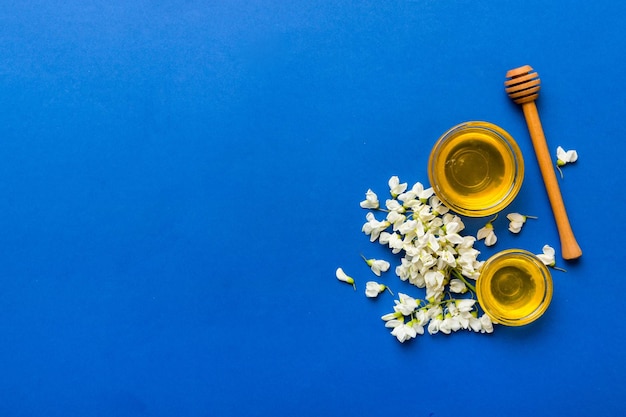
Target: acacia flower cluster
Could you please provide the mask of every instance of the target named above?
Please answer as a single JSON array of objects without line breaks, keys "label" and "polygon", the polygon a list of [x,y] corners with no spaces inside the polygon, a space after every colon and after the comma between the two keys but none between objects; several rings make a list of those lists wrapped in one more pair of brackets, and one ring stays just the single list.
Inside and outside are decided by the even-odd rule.
[{"label": "acacia flower cluster", "polygon": [[[478,260],[479,251],[474,248],[475,237],[460,235],[465,226],[460,217],[450,212],[435,195],[432,188],[425,188],[419,181],[409,189],[407,183],[401,183],[397,176],[392,176],[388,183],[391,198],[387,199],[382,207],[377,195],[371,190],[367,191],[365,200],[360,203],[361,207],[372,210],[368,212],[362,230],[370,239],[388,247],[392,253],[402,255],[400,264],[394,269],[400,279],[425,290],[425,297],[419,300],[399,292],[399,299],[395,301],[394,312],[382,316],[386,326],[399,341],[403,342],[424,333],[424,327],[431,335],[440,332],[447,334],[462,329],[485,333],[493,332],[493,326],[488,316],[479,314],[479,309],[475,299],[475,287],[473,283],[478,276],[483,262]],[[375,296],[386,289],[371,284],[370,295]],[[374,260],[368,260],[364,258],[374,272]],[[385,213],[385,217],[378,219],[373,212]],[[467,294],[461,298],[452,294]]]}]

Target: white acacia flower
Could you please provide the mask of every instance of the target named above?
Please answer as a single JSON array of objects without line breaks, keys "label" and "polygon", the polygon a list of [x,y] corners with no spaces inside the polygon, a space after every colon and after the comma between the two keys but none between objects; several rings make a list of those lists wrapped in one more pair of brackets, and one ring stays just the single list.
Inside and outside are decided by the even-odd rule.
[{"label": "white acacia flower", "polygon": [[456,256],[455,250],[450,247],[446,247],[445,249],[437,252],[437,256],[439,257],[438,268],[442,269],[447,266],[454,267],[456,266],[456,259],[455,254]]},{"label": "white acacia flower", "polygon": [[421,233],[423,233],[423,224],[414,220],[407,220],[398,226],[396,230],[403,235],[417,236]]},{"label": "white acacia flower", "polygon": [[368,212],[366,215],[367,222],[363,225],[362,230],[365,234],[370,236],[370,241],[373,242],[378,239],[382,231],[388,228],[391,224],[387,221],[378,221],[372,212]]},{"label": "white acacia flower", "polygon": [[[433,189],[416,182],[409,190],[406,183],[401,183],[396,175],[389,179],[390,198],[382,202],[372,190],[368,189],[361,207],[386,211],[386,219],[378,221],[372,212],[368,212],[362,230],[370,239],[388,247],[395,254],[400,254],[400,265],[395,266],[395,272],[400,279],[425,290],[425,295],[420,301],[401,292],[394,302],[393,312],[382,316],[385,325],[401,343],[424,333],[426,326],[429,333],[449,333],[462,329],[484,332],[492,331],[492,324],[487,317],[478,318],[478,311],[472,298],[455,299],[455,294],[467,294],[475,297],[474,288],[469,282],[478,278],[483,262],[478,260],[479,251],[474,248],[476,237],[460,235],[465,228],[461,218],[449,210],[434,194]],[[478,232],[478,239],[484,239],[487,246],[495,245],[497,238],[492,227],[497,215]],[[391,268],[390,262],[362,257],[377,277]],[[365,296],[372,298],[389,289],[386,285],[373,281],[366,283]],[[341,272],[337,278],[354,285],[354,280]],[[522,223],[527,219],[514,217],[508,220]]]},{"label": "white acacia flower", "polygon": [[438,288],[443,287],[444,280],[445,278],[444,274],[440,271],[430,271],[425,274],[425,279],[426,285],[427,287]]},{"label": "white acacia flower", "polygon": [[421,262],[421,267],[419,271],[420,273],[425,274],[430,268],[435,266],[437,264],[437,260],[433,255],[433,254],[425,250],[421,250],[419,256],[419,262]]},{"label": "white acacia flower", "polygon": [[346,274],[340,266],[336,271],[336,278],[341,281],[352,285],[354,289],[355,291],[356,289],[355,280],[351,277]]},{"label": "white acacia flower", "polygon": [[370,189],[366,192],[366,199],[360,203],[360,207],[367,209],[378,209],[380,205],[377,195]]},{"label": "white acacia flower", "polygon": [[417,332],[416,328],[412,324],[412,322],[406,323],[402,323],[398,322],[398,325],[393,328],[391,334],[395,336],[399,342],[403,343],[406,341],[416,337],[417,336]]},{"label": "white acacia flower", "polygon": [[404,281],[408,280],[411,275],[412,264],[413,263],[405,258],[402,258],[401,261],[400,265],[396,266],[395,271],[396,275],[403,281]]},{"label": "white acacia flower", "polygon": [[426,237],[427,241],[427,247],[431,250],[436,253],[440,248],[439,242],[435,235],[431,233],[427,233],[429,234],[423,235]]},{"label": "white acacia flower", "polygon": [[470,322],[473,321],[474,317],[471,312],[460,312],[457,316],[462,329],[471,329],[471,325]]},{"label": "white acacia flower", "polygon": [[395,199],[387,199],[385,203],[386,208],[390,211],[395,211],[399,213],[404,213],[406,210],[403,205],[401,205],[399,201]]},{"label": "white acacia flower", "polygon": [[399,300],[394,300],[395,305],[394,307],[394,311],[401,313],[405,316],[409,316],[418,306],[417,300],[403,293],[399,293]]},{"label": "white acacia flower", "polygon": [[422,335],[424,332],[424,322],[419,318],[414,318],[408,323],[406,324],[412,326],[415,330],[417,334]]},{"label": "white acacia flower", "polygon": [[477,235],[477,240],[485,239],[485,246],[493,246],[497,241],[497,237],[495,234],[493,226],[490,220],[483,228],[478,230]]},{"label": "white acacia flower", "polygon": [[436,217],[432,210],[432,208],[428,205],[422,205],[413,210],[413,218],[419,221],[424,224],[424,226],[430,227],[434,226],[431,223]]},{"label": "white acacia flower", "polygon": [[428,330],[429,334],[433,335],[439,332],[444,319],[443,314],[444,313],[439,313],[431,318],[430,322],[429,322],[427,330]]},{"label": "white acacia flower", "polygon": [[567,163],[571,163],[575,162],[578,158],[578,153],[574,150],[570,150],[566,151],[560,146],[558,145],[556,155],[557,153],[557,159],[556,166],[560,174],[561,178],[563,178],[563,173],[561,167],[567,164]]},{"label": "white acacia flower", "polygon": [[443,320],[439,326],[439,331],[445,334],[449,334],[454,331],[455,332],[461,328],[461,324],[457,316],[452,317],[450,314],[446,314]]},{"label": "white acacia flower", "polygon": [[441,271],[431,271],[426,272],[425,276],[424,276],[426,284],[426,299],[432,302],[439,301],[443,297],[444,291],[444,283],[445,277]]},{"label": "white acacia flower", "polygon": [[417,263],[412,263],[409,265],[407,277],[409,283],[419,288],[424,288],[426,284],[423,273],[421,272],[424,268],[421,266],[419,261],[415,262]]},{"label": "white acacia flower", "polygon": [[403,193],[407,188],[407,183],[400,183],[399,178],[398,176],[392,176],[388,182],[388,183],[392,197],[395,198],[399,195]]},{"label": "white acacia flower", "polygon": [[380,237],[379,242],[382,244],[387,244],[392,251],[393,254],[397,254],[403,249],[404,243],[402,237],[397,233],[383,232],[380,233]]},{"label": "white acacia flower", "polygon": [[480,319],[476,317],[474,312],[474,314],[470,314],[468,318],[468,323],[469,329],[473,330],[475,332],[480,332],[482,329],[482,323]]},{"label": "white acacia flower", "polygon": [[429,200],[429,204],[432,208],[432,212],[442,215],[448,213],[449,209],[447,206],[445,206],[437,196],[433,195]]},{"label": "white acacia flower", "polygon": [[493,323],[489,317],[485,314],[483,314],[479,319],[481,326],[480,332],[483,333],[492,333],[493,331]]},{"label": "white acacia flower", "polygon": [[477,250],[473,248],[473,246],[476,240],[476,238],[472,236],[463,236],[463,242],[461,242],[457,247],[460,254],[462,250],[463,251],[468,252],[472,251],[476,253],[476,257],[479,253]]},{"label": "white acacia flower", "polygon": [[454,293],[457,293],[462,294],[467,292],[468,290],[464,282],[457,278],[453,278],[455,279],[450,280],[449,287],[450,291]]},{"label": "white acacia flower", "polygon": [[528,218],[535,219],[537,217],[531,216],[523,215],[519,213],[510,213],[505,217],[510,221],[509,226],[509,230],[513,233],[519,233],[523,225]]},{"label": "white acacia flower", "polygon": [[559,145],[556,152],[557,158],[557,166],[561,167],[568,163],[573,163],[578,159],[578,155],[576,150],[570,150],[566,151]]},{"label": "white acacia flower", "polygon": [[378,296],[378,295],[386,290],[388,290],[393,296],[393,294],[389,288],[383,284],[379,284],[379,283],[374,281],[370,281],[366,283],[366,288],[365,292],[366,296],[370,298],[374,298]]},{"label": "white acacia flower", "polygon": [[457,259],[457,265],[461,267],[461,271],[462,275],[469,278],[476,279],[482,266],[484,262],[482,261],[478,261],[477,258],[480,252],[473,248],[462,248],[458,250],[459,256]]},{"label": "white acacia flower", "polygon": [[556,267],[555,252],[554,248],[548,245],[544,245],[542,249],[544,253],[536,255],[545,265],[554,269],[564,272],[566,272],[566,270],[560,267]]},{"label": "white acacia flower", "polygon": [[393,230],[396,231],[400,229],[404,224],[406,221],[406,216],[397,211],[389,211],[387,215],[386,220],[388,222],[393,226]]},{"label": "white acacia flower", "polygon": [[404,202],[405,206],[413,206],[418,203],[426,203],[430,197],[434,194],[433,188],[424,188],[423,184],[418,182],[413,185],[411,189],[399,195],[398,194],[398,199]]},{"label": "white acacia flower", "polygon": [[477,300],[473,299],[457,299],[459,300],[455,300],[455,306],[458,310],[460,312],[470,312],[473,308]]},{"label": "white acacia flower", "polygon": [[388,271],[390,267],[390,263],[384,260],[380,260],[372,258],[373,259],[366,259],[362,254],[362,256],[366,263],[371,269],[374,274],[381,277],[381,273],[384,272]]},{"label": "white acacia flower", "polygon": [[541,254],[537,254],[537,257],[547,266],[554,266],[556,262],[555,261],[555,249],[550,246],[546,244],[547,245],[544,245],[542,249],[543,253]]},{"label": "white acacia flower", "polygon": [[460,222],[455,221],[451,221],[445,224],[443,228],[445,232],[445,234],[443,237],[444,240],[452,244],[459,244],[463,243],[463,238],[457,233],[463,230],[464,225]]}]

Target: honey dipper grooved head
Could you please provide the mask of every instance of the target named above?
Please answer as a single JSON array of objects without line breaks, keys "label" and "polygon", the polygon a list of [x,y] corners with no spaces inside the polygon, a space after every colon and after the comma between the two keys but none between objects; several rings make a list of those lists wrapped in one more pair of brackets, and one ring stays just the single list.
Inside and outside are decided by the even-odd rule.
[{"label": "honey dipper grooved head", "polygon": [[537,99],[540,86],[540,80],[538,75],[531,66],[526,65],[508,71],[506,75],[505,87],[505,91],[514,102],[518,104],[521,104],[533,101]]}]

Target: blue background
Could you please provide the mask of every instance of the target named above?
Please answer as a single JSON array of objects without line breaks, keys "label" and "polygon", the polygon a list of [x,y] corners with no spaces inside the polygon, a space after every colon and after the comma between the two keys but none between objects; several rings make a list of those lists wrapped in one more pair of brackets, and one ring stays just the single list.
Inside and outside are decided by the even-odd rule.
[{"label": "blue background", "polygon": [[[3,1],[0,7],[0,416],[343,416],[347,415],[478,416],[622,415],[625,388],[623,238],[625,125],[625,3],[605,0],[570,5],[562,1],[220,1]],[[517,139],[526,159],[526,181],[510,210],[540,216],[526,225],[519,236],[510,234],[503,216],[494,223],[500,240],[493,249],[477,243],[482,260],[501,249],[516,247],[538,253],[546,242],[559,249],[557,235],[522,113],[502,91],[506,70],[530,63],[543,79],[538,108],[552,153],[558,145],[579,151],[580,161],[566,168],[560,184],[573,228],[585,254],[578,262],[556,261],[568,273],[554,272],[555,298],[542,319],[524,328],[496,327],[493,334],[425,335],[401,345],[384,328],[379,316],[392,310],[393,296],[365,299],[365,281],[374,278],[359,254],[398,261],[360,232],[365,213],[358,205],[369,187],[384,197],[390,175],[410,183],[427,182],[426,164],[432,143],[448,128],[467,120],[486,120],[501,126]],[[419,297],[420,290],[404,287],[391,271],[378,281]],[[334,279],[338,265],[357,279],[358,292]],[[469,220],[467,232],[474,233],[486,220]]]}]

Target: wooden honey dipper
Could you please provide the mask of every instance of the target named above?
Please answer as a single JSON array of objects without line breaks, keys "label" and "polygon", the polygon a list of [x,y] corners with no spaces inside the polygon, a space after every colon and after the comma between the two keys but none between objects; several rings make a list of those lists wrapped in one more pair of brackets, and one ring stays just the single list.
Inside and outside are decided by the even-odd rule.
[{"label": "wooden honey dipper", "polygon": [[516,103],[521,105],[525,116],[533,145],[542,175],[556,223],[561,243],[561,252],[564,259],[569,260],[579,258],[583,253],[575,238],[567,215],[548,148],[535,103],[540,89],[540,78],[530,65],[526,65],[508,71],[506,75],[505,90],[511,99]]}]

